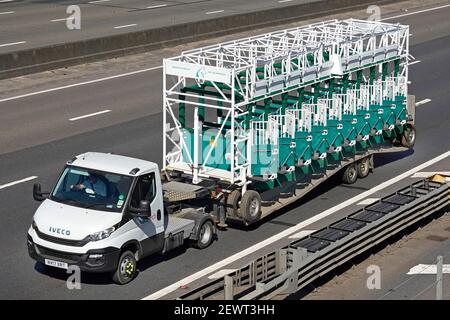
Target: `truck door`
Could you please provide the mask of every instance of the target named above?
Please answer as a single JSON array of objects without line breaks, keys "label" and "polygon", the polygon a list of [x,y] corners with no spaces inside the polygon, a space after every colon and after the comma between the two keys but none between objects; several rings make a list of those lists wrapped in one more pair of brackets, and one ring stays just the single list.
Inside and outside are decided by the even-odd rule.
[{"label": "truck door", "polygon": [[155,172],[141,175],[137,181],[133,191],[130,203],[133,207],[138,207],[141,200],[146,200],[150,202],[151,214],[149,218],[134,218],[133,220],[137,228],[141,230],[140,240],[144,255],[147,255],[156,251],[162,247],[164,236],[164,223],[163,208],[162,193],[159,182],[159,173]]}]

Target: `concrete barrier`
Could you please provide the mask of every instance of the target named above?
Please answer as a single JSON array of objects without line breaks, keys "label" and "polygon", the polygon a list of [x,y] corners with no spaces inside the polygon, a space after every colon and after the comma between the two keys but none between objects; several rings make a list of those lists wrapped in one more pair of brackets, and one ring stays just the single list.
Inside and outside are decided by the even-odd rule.
[{"label": "concrete barrier", "polygon": [[39,72],[102,59],[117,57],[129,54],[133,54],[155,49],[219,36],[236,32],[264,27],[289,23],[299,19],[304,19],[366,7],[371,4],[380,5],[400,1],[398,0],[312,0],[311,2],[255,12],[240,14],[195,22],[139,31],[69,43],[24,50],[0,55],[0,79],[10,78],[35,72]]}]

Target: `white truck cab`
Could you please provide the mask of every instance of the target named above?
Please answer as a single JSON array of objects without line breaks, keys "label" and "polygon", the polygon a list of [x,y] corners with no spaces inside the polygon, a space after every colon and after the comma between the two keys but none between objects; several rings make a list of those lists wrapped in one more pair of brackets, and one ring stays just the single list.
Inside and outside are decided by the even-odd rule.
[{"label": "white truck cab", "polygon": [[51,192],[43,193],[39,184],[35,184],[33,190],[34,199],[43,202],[35,212],[32,224],[28,232],[28,251],[32,258],[46,265],[63,268],[73,265],[79,266],[81,270],[93,272],[112,272],[114,281],[120,284],[124,284],[132,280],[136,274],[138,260],[154,253],[164,253],[183,244],[187,239],[198,248],[205,248],[212,242],[216,229],[212,217],[200,209],[186,208],[179,210],[177,214],[169,213],[165,209],[162,185],[158,165],[151,162],[113,154],[89,152],[78,156],[67,162],[58,180]]}]

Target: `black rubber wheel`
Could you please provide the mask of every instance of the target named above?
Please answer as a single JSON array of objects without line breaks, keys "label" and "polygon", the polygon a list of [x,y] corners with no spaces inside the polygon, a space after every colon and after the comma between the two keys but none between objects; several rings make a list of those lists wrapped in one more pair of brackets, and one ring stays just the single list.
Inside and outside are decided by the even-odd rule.
[{"label": "black rubber wheel", "polygon": [[227,215],[232,216],[238,216],[239,214],[239,203],[241,200],[241,196],[242,198],[241,192],[238,190],[233,190],[228,196],[226,202],[226,207]]},{"label": "black rubber wheel", "polygon": [[357,166],[357,174],[358,178],[364,178],[368,176],[370,172],[370,161],[369,156],[358,161]]},{"label": "black rubber wheel", "polygon": [[357,169],[355,164],[349,164],[345,169],[342,178],[343,183],[348,184],[352,184],[356,182],[358,176]]},{"label": "black rubber wheel", "polygon": [[213,239],[214,233],[214,226],[211,220],[205,220],[202,224],[199,229],[198,235],[198,239],[193,243],[194,248],[203,249],[209,246],[211,243]]},{"label": "black rubber wheel", "polygon": [[414,126],[410,126],[406,127],[402,135],[401,136],[401,144],[402,146],[407,148],[411,148],[414,146],[416,138],[416,131]]},{"label": "black rubber wheel", "polygon": [[247,190],[242,197],[240,204],[239,213],[240,211],[240,217],[244,219],[247,224],[251,224],[257,221],[261,218],[261,199],[260,194],[253,190]]},{"label": "black rubber wheel", "polygon": [[118,284],[123,285],[129,283],[135,277],[136,273],[136,268],[137,264],[136,260],[135,255],[132,251],[127,250],[122,253],[118,261],[116,270],[113,274],[113,281]]}]

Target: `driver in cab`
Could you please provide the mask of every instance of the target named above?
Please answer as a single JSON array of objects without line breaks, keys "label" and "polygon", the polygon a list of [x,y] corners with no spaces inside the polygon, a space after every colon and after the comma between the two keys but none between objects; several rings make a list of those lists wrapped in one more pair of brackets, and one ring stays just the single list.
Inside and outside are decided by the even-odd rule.
[{"label": "driver in cab", "polygon": [[104,182],[94,174],[89,174],[89,177],[84,179],[84,181],[76,185],[72,186],[72,189],[77,190],[84,190],[86,193],[100,196],[105,197],[107,196],[107,188],[105,182]]}]

